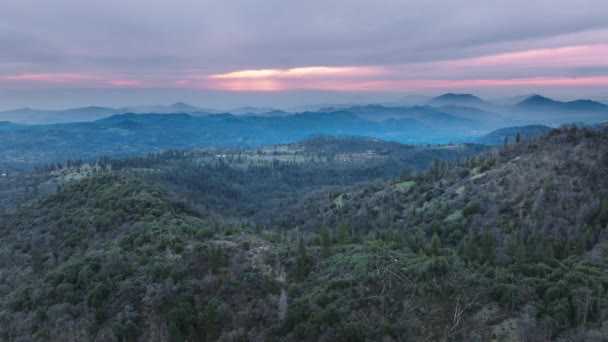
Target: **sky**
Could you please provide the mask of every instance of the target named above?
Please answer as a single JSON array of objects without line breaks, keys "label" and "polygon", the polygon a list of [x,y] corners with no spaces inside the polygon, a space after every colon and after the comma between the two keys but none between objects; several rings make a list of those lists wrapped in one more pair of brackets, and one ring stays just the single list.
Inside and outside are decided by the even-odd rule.
[{"label": "sky", "polygon": [[71,0],[14,0],[0,4],[0,108],[29,107],[66,107],[82,105],[104,105],[167,104],[181,100],[200,106],[230,108],[245,105],[285,106],[312,103],[383,101],[403,101],[413,95],[432,96],[447,92],[474,93],[491,99],[533,93],[540,93],[564,99],[581,98],[608,99],[608,1],[598,0],[411,0],[312,0],[302,1],[280,0],[115,0],[93,1]]}]

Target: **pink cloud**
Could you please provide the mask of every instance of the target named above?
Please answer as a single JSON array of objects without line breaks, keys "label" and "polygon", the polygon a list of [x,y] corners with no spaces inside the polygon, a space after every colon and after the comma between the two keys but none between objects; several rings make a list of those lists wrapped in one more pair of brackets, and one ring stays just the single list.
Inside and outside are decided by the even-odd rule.
[{"label": "pink cloud", "polygon": [[594,45],[584,45],[570,46],[555,48],[535,49],[531,50],[497,54],[458,60],[430,63],[432,65],[443,65],[447,67],[468,67],[491,66],[537,66],[541,67],[554,66],[564,67],[581,66],[608,66],[608,44],[596,44]]},{"label": "pink cloud", "polygon": [[188,80],[177,80],[173,82],[175,86],[184,87],[191,85],[192,82]]},{"label": "pink cloud", "polygon": [[342,91],[397,91],[436,88],[440,89],[490,87],[513,87],[517,86],[550,87],[608,86],[608,76],[568,77],[563,75],[575,75],[578,68],[608,67],[608,44],[589,44],[551,48],[545,48],[434,62],[414,63],[385,66],[309,66],[286,68],[248,69],[222,73],[202,74],[177,74],[170,76],[151,74],[132,79],[133,75],[107,75],[100,73],[28,73],[12,75],[0,75],[2,84],[28,86],[58,84],[80,87],[176,87],[223,90],[228,91],[281,91],[303,89]]},{"label": "pink cloud", "polygon": [[5,75],[0,75],[0,81],[17,82],[23,84],[40,85],[49,84],[59,84],[73,86],[98,86],[103,87],[107,86],[116,87],[141,87],[145,85],[145,83],[138,80],[122,79],[115,79],[94,74],[70,73],[23,73],[25,74]]},{"label": "pink cloud", "polygon": [[385,91],[389,92],[419,89],[447,89],[493,87],[507,87],[530,86],[555,87],[608,86],[608,76],[571,78],[563,77],[540,77],[505,79],[479,79],[457,80],[427,79],[403,80],[355,81],[329,80],[283,80],[265,79],[223,80],[219,82],[209,82],[201,84],[201,88],[209,88],[228,91],[276,91],[309,89],[335,91]]},{"label": "pink cloud", "polygon": [[335,77],[348,77],[377,76],[382,74],[386,71],[381,67],[358,66],[335,67],[317,66],[310,67],[301,67],[286,69],[273,69],[243,70],[220,74],[215,74],[208,76],[213,79],[234,79],[287,78],[312,78]]},{"label": "pink cloud", "polygon": [[202,88],[209,88],[228,91],[282,91],[290,89],[289,84],[275,79],[232,79],[228,80],[223,80],[207,82],[203,82],[200,86]]},{"label": "pink cloud", "polygon": [[112,81],[107,81],[106,84],[116,87],[140,87],[144,85],[143,82],[135,80],[110,80]]},{"label": "pink cloud", "polygon": [[[572,74],[573,69],[583,67],[608,67],[608,44],[593,44],[537,49],[489,55],[470,58],[432,62],[403,64],[383,67],[365,66],[331,67],[300,67],[288,69],[272,69],[242,70],[198,78],[197,86],[201,87],[232,91],[277,91],[297,89],[381,91],[394,91],[407,89],[487,87],[540,86],[544,87],[569,86],[603,86],[607,85],[605,76],[573,77],[565,77],[564,73]],[[503,77],[503,75],[523,75],[523,77]]]},{"label": "pink cloud", "polygon": [[26,74],[8,75],[0,75],[0,80],[15,81],[43,82],[52,83],[66,83],[82,81],[86,81],[97,80],[98,77],[90,75],[85,74],[69,73],[24,73]]},{"label": "pink cloud", "polygon": [[598,76],[594,77],[568,78],[566,77],[541,77],[506,79],[485,79],[463,80],[451,80],[429,79],[407,80],[378,81],[353,83],[340,85],[340,88],[330,89],[333,90],[370,91],[396,91],[414,89],[443,89],[466,88],[497,87],[539,86],[546,87],[551,87],[608,86],[608,76]]}]

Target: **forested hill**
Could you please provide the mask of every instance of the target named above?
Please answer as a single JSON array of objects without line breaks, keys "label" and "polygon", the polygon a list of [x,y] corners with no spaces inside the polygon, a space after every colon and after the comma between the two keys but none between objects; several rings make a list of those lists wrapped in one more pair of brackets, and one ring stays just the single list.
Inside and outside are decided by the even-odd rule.
[{"label": "forested hill", "polygon": [[608,135],[606,130],[595,131],[574,126],[550,131],[537,139],[526,140],[454,162],[435,162],[426,172],[401,176],[400,181],[373,187],[363,186],[339,195],[341,205],[336,205],[334,198],[328,198],[323,209],[324,215],[306,215],[306,224],[312,227],[319,224],[336,225],[341,219],[354,226],[357,221],[362,227],[417,227],[423,225],[439,225],[446,228],[457,223],[470,227],[483,227],[502,219],[511,226],[536,230],[567,226],[579,226],[589,222],[589,218],[601,205],[602,201],[608,199]]},{"label": "forested hill", "polygon": [[608,248],[608,132],[569,127],[550,131],[538,139],[526,141],[454,163],[436,163],[425,173],[402,177],[399,181],[383,185],[355,187],[325,198],[313,198],[301,202],[297,208],[278,218],[279,226],[315,231],[320,227],[334,227],[334,234],[346,234],[357,241],[386,240],[429,256],[429,241],[433,238],[444,248],[438,265],[453,272],[460,268],[490,276],[491,284],[484,290],[514,317],[512,323],[523,331],[562,333],[585,325],[599,330],[608,315],[605,272]]},{"label": "forested hill", "polygon": [[436,162],[426,173],[402,174],[399,181],[350,186],[343,193],[317,192],[300,201],[277,207],[273,219],[252,215],[248,221],[229,220],[211,211],[193,210],[193,202],[186,203],[176,196],[181,187],[168,189],[169,182],[156,182],[149,172],[107,167],[62,186],[57,192],[21,207],[0,212],[0,340],[89,340],[93,341],[150,340],[294,341],[437,340],[579,340],[600,341],[608,338],[608,281],[606,256],[608,249],[608,132],[571,127],[548,132],[540,138],[525,141],[453,163]]}]

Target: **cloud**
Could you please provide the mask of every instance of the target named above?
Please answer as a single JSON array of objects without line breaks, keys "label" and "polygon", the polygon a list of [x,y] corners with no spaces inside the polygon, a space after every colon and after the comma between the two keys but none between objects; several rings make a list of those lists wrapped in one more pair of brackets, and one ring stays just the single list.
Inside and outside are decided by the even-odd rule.
[{"label": "cloud", "polygon": [[[243,70],[211,75],[207,77],[199,77],[198,85],[204,88],[219,89],[233,91],[271,91],[301,89],[309,89],[375,91],[398,91],[415,89],[442,88],[449,89],[467,87],[512,87],[517,85],[551,87],[578,86],[606,86],[605,79],[599,71],[608,66],[608,44],[596,44],[594,45],[579,45],[554,48],[535,49],[468,58],[422,63],[410,63],[381,67],[303,67],[288,69]],[[597,76],[588,71],[596,70]]]},{"label": "cloud", "polygon": [[117,87],[143,87],[144,83],[140,81],[134,80],[111,80],[106,82],[109,85]]},{"label": "cloud", "polygon": [[313,66],[311,67],[301,67],[282,70],[278,69],[247,70],[237,71],[221,74],[215,74],[210,76],[210,78],[223,79],[264,78],[287,78],[332,77],[346,77],[367,76],[380,75],[384,73],[383,69],[376,67],[335,67]]},{"label": "cloud", "polygon": [[608,2],[593,0],[564,1],[534,0],[403,1],[313,0],[296,2],[281,0],[250,1],[148,0],[85,2],[78,0],[21,0],[5,2],[0,13],[0,89],[12,89],[76,87],[184,88],[238,91],[282,91],[298,89],[377,91],[381,89],[388,91],[462,87],[475,84],[508,87],[518,84],[541,87],[575,87],[582,83],[595,87],[601,86],[608,67],[608,21],[604,18],[608,10]]},{"label": "cloud", "polygon": [[80,82],[85,81],[91,81],[98,80],[98,77],[84,74],[68,73],[43,73],[39,74],[25,73],[26,74],[4,75],[0,75],[0,80],[12,81],[27,82],[59,83],[67,83],[71,84]]}]

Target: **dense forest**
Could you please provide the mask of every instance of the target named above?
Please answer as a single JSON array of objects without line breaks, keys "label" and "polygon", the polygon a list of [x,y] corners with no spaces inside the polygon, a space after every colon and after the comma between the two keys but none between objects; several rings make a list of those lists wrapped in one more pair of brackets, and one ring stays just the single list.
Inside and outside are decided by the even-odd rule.
[{"label": "dense forest", "polygon": [[513,141],[491,150],[479,145],[410,146],[370,139],[337,139],[323,136],[300,143],[253,149],[204,149],[171,151],[121,159],[103,158],[90,164],[79,160],[37,169],[34,173],[13,175],[0,186],[4,194],[26,193],[18,203],[4,203],[0,216],[0,340],[187,341],[290,341],[294,340],[349,341],[466,340],[470,341],[555,340],[601,341],[608,339],[608,131],[571,126],[553,130],[536,139]]}]

